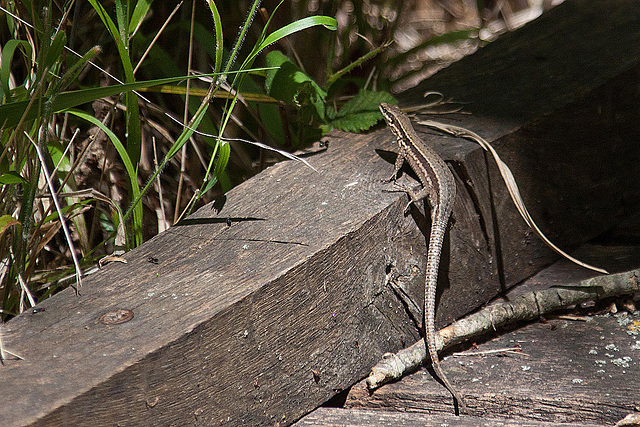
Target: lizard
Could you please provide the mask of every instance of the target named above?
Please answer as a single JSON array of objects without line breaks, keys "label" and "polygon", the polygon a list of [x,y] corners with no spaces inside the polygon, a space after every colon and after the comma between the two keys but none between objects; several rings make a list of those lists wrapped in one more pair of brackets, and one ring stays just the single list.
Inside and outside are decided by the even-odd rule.
[{"label": "lizard", "polygon": [[440,366],[436,346],[435,314],[437,279],[443,241],[456,195],[456,187],[453,175],[444,161],[433,149],[425,144],[413,128],[409,118],[395,105],[380,103],[379,108],[388,126],[397,139],[399,150],[392,176],[383,182],[395,181],[403,163],[407,161],[420,180],[422,188],[416,191],[408,187],[394,184],[407,193],[410,199],[405,209],[405,213],[412,202],[416,204],[426,197],[431,207],[431,226],[427,254],[423,318],[424,324],[424,339],[434,372],[456,401],[460,413],[467,413],[467,408],[461,396],[451,385]]}]

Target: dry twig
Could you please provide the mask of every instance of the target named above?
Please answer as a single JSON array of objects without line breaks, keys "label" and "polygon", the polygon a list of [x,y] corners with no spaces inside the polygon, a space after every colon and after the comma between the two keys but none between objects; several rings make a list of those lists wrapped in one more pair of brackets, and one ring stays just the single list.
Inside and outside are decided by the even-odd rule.
[{"label": "dry twig", "polygon": [[[438,350],[458,344],[510,323],[533,320],[548,313],[569,307],[576,304],[640,292],[640,269],[626,272],[591,278],[580,282],[574,286],[553,287],[542,291],[534,291],[521,296],[513,301],[489,306],[479,312],[457,321],[438,332],[437,343]],[[373,368],[366,381],[368,389],[373,390],[388,382],[398,379],[421,366],[426,357],[424,340],[419,341],[395,354],[389,353],[384,354],[381,361]]]}]

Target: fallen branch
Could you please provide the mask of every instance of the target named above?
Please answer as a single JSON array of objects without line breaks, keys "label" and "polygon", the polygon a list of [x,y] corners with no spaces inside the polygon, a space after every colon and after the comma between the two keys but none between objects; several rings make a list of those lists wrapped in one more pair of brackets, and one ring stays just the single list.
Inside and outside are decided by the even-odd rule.
[{"label": "fallen branch", "polygon": [[[533,320],[551,312],[567,308],[572,305],[640,292],[640,269],[626,272],[591,278],[582,281],[574,286],[553,287],[542,291],[534,291],[521,296],[512,301],[493,305],[458,321],[439,331],[437,338],[437,351],[463,342],[510,323]],[[373,367],[366,381],[368,389],[373,390],[388,382],[401,378],[402,376],[419,368],[427,358],[423,339],[397,353],[387,353],[382,356],[382,360]]]}]

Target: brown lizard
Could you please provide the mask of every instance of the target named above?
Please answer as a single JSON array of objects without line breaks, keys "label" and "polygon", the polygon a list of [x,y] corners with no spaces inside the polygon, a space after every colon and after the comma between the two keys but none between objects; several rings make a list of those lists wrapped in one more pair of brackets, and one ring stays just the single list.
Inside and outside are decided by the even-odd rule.
[{"label": "brown lizard", "polygon": [[386,182],[394,181],[405,160],[417,175],[422,185],[421,189],[417,192],[405,186],[396,185],[408,194],[410,199],[405,211],[411,203],[416,204],[426,197],[431,207],[431,216],[432,220],[427,253],[424,306],[424,338],[433,369],[438,377],[455,399],[460,413],[466,413],[467,409],[463,399],[451,385],[441,368],[436,348],[435,314],[437,279],[443,241],[448,222],[451,215],[456,194],[455,181],[453,175],[442,158],[422,141],[413,128],[408,117],[395,105],[382,103],[379,107],[388,126],[396,137],[400,149],[396,160],[393,174]]}]

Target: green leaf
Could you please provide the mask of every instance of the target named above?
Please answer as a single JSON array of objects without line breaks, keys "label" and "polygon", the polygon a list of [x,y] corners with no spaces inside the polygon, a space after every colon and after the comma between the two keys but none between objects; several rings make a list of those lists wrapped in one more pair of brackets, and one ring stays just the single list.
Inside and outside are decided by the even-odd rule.
[{"label": "green leaf", "polygon": [[376,124],[382,117],[378,105],[383,102],[390,103],[397,103],[394,97],[390,94],[386,92],[378,92],[362,90],[348,102],[336,113],[330,114],[331,121],[330,125],[341,130],[351,132],[360,132],[368,129]]},{"label": "green leaf", "polygon": [[[390,94],[386,92],[378,92],[365,90],[363,89],[340,109],[334,117],[344,117],[354,113],[367,112],[379,112],[379,103],[391,103],[396,104],[397,100]],[[380,113],[380,118],[382,118]]]},{"label": "green leaf", "polygon": [[304,18],[289,24],[275,31],[267,36],[254,50],[249,56],[247,60],[252,60],[257,54],[270,45],[292,34],[314,26],[321,25],[330,30],[335,31],[337,28],[337,22],[334,18],[326,16],[309,16],[311,17]]},{"label": "green leaf", "polygon": [[89,0],[89,2],[93,7],[97,13],[103,24],[107,29],[111,35],[114,40],[120,39],[118,38],[119,33],[115,24],[111,18],[102,5],[95,0]]},{"label": "green leaf", "polygon": [[132,14],[128,29],[128,33],[132,34],[136,31],[144,19],[153,1],[154,0],[138,0]]},{"label": "green leaf", "polygon": [[9,95],[11,92],[9,88],[9,82],[12,68],[11,64],[15,51],[19,47],[25,48],[27,63],[29,67],[27,70],[27,76],[30,72],[31,56],[32,52],[31,45],[26,41],[13,39],[6,42],[2,49],[2,54],[0,58],[0,63],[4,65],[0,69],[0,83],[5,99],[9,99]]},{"label": "green leaf", "polygon": [[267,55],[266,60],[268,66],[273,67],[278,67],[278,69],[268,70],[265,82],[265,89],[269,95],[290,105],[301,106],[312,105],[320,118],[324,121],[325,111],[324,104],[327,94],[316,82],[296,67],[294,63],[287,57],[279,51],[272,51]]},{"label": "green leaf", "polygon": [[[133,72],[133,67],[129,55],[128,12],[128,3],[123,0],[115,0],[116,11],[117,27],[102,5],[95,0],[89,0],[90,4],[92,5],[107,28],[116,45],[124,71],[126,83],[133,83],[135,79]],[[126,117],[127,151],[133,162],[138,165],[141,153],[141,135],[138,103],[138,99],[136,94],[129,91],[125,95]]]},{"label": "green leaf", "polygon": [[129,0],[115,0],[116,19],[117,23],[118,31],[118,37],[113,37],[119,39],[123,46],[128,46],[129,41],[128,36],[128,16],[129,8],[128,10]]},{"label": "green leaf", "polygon": [[58,173],[62,173],[70,171],[71,163],[70,158],[66,156],[65,148],[58,139],[52,139],[46,142],[47,149],[50,155],[53,162],[56,166]]},{"label": "green leaf", "polygon": [[361,132],[368,129],[376,124],[382,117],[381,112],[363,112],[359,113],[355,113],[335,120],[330,123],[335,128],[348,132]]},{"label": "green leaf", "polygon": [[66,33],[63,31],[61,31],[56,34],[54,39],[52,42],[50,47],[47,52],[47,56],[45,60],[46,67],[53,69],[60,61],[61,56],[66,42]]},{"label": "green leaf", "polygon": [[215,176],[219,177],[223,174],[228,162],[230,155],[230,144],[226,143],[222,143],[220,147],[220,151],[219,155],[214,172]]},{"label": "green leaf", "polygon": [[14,225],[20,224],[20,222],[18,221],[10,215],[3,215],[1,216],[0,217],[0,236],[2,236],[5,231],[10,227]]},{"label": "green leaf", "polygon": [[[97,199],[85,199],[85,200],[67,205],[62,207],[61,210],[64,216],[66,217],[68,213],[80,207],[87,205]],[[55,210],[47,216],[42,220],[42,223],[46,223],[48,222],[57,220],[59,217],[58,212],[59,211]]]},{"label": "green leaf", "polygon": [[60,93],[67,87],[75,81],[75,80],[82,71],[87,63],[93,59],[100,51],[100,46],[94,46],[93,48],[89,49],[89,51],[79,59],[71,66],[68,69],[63,76],[62,79],[57,82],[54,91],[56,93]]},{"label": "green leaf", "polygon": [[9,172],[2,173],[0,176],[0,184],[6,185],[11,184],[25,184],[29,182],[25,179],[18,173],[14,171],[7,171]]},{"label": "green leaf", "polygon": [[215,174],[213,175],[212,175],[202,190],[202,194],[206,194],[218,181],[218,180]]},{"label": "green leaf", "polygon": [[219,72],[222,66],[223,50],[223,36],[221,20],[220,15],[214,1],[212,0],[206,0],[208,4],[211,11],[214,23],[215,35],[215,58],[214,71]]}]

